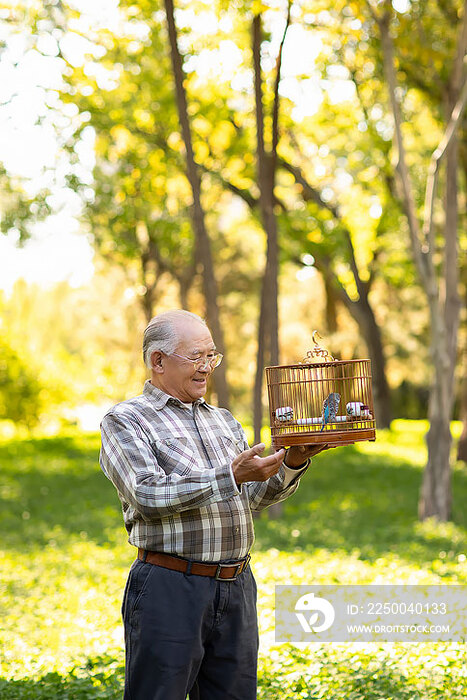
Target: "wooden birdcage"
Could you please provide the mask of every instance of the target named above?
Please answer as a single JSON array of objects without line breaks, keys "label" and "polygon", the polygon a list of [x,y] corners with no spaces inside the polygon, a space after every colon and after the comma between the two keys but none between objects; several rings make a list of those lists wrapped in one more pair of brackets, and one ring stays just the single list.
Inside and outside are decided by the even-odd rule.
[{"label": "wooden birdcage", "polygon": [[369,359],[339,361],[330,356],[328,352],[319,346],[315,340],[316,330],[312,335],[315,348],[307,353],[307,357],[299,364],[267,367],[266,372],[269,402],[272,446],[277,447],[325,443],[331,446],[337,446],[354,443],[358,441],[375,440],[375,425],[371,378],[371,364]]}]

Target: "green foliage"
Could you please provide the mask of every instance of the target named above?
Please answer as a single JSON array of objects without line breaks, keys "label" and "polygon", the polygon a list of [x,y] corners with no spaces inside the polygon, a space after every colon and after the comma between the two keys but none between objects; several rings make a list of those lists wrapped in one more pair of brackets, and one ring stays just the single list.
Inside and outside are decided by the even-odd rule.
[{"label": "green foliage", "polygon": [[1,338],[0,343],[0,420],[6,419],[27,427],[32,427],[38,422],[41,408],[41,385],[33,371],[24,359]]},{"label": "green foliage", "polygon": [[273,658],[266,659],[260,673],[260,685],[259,700],[319,700],[326,698],[344,698],[348,700],[438,700],[443,697],[458,700],[464,699],[467,688],[465,679],[458,673],[464,662],[464,651],[461,644],[458,649],[450,649],[447,645],[440,649],[442,659],[432,659],[432,651],[427,645],[418,649],[398,649],[395,655],[386,645],[374,646],[370,653],[356,650],[350,654],[341,647],[341,653],[333,653],[324,648],[314,648],[307,652],[291,647],[287,649],[288,655],[287,661],[279,669]]},{"label": "green foliage", "polygon": [[[426,423],[400,421],[391,432],[380,433],[376,443],[330,451],[316,458],[295,495],[284,504],[284,514],[277,520],[256,520],[257,538],[253,560],[259,593],[259,613],[262,647],[259,666],[259,700],[291,700],[345,697],[354,700],[465,698],[464,649],[462,644],[324,644],[305,647],[273,644],[274,585],[282,583],[465,583],[466,517],[467,481],[465,471],[454,471],[454,519],[453,523],[418,522],[414,512],[425,453],[423,439]],[[4,441],[0,446],[1,615],[4,620],[0,634],[0,696],[5,700],[80,700],[121,697],[123,677],[123,641],[120,620],[121,597],[133,551],[126,543],[119,502],[112,485],[105,479],[97,463],[99,436],[70,433],[55,438]]]},{"label": "green foliage", "polygon": [[[294,30],[313,47],[304,58],[304,67],[285,65],[281,90],[279,154],[276,192],[282,266],[281,295],[300,319],[313,308],[312,327],[325,327],[328,321],[320,307],[332,295],[337,321],[336,345],[364,353],[360,338],[365,335],[361,311],[370,308],[381,331],[390,385],[397,386],[409,375],[417,386],[428,385],[427,311],[408,252],[408,231],[396,184],[393,135],[377,29],[365,2],[295,3],[284,56],[291,48]],[[45,3],[35,10],[34,38],[54,36],[63,64],[64,85],[60,93],[64,144],[69,157],[68,186],[82,197],[84,222],[101,254],[130,272],[146,314],[182,304],[204,313],[199,281],[202,266],[196,252],[190,222],[191,193],[185,174],[184,152],[175,104],[163,3],[127,0],[118,3],[119,20],[109,27],[72,3]],[[255,326],[265,237],[259,225],[254,98],[251,86],[251,11],[264,13],[263,71],[265,104],[269,110],[273,97],[276,48],[285,8],[269,3],[226,3],[222,0],[208,6],[202,2],[177,4],[177,17],[196,162],[200,165],[203,199],[219,285],[221,317],[227,338],[232,395],[245,410],[254,369]],[[397,49],[401,102],[405,118],[404,130],[418,205],[422,205],[427,161],[444,128],[441,93],[446,85],[461,8],[459,0],[441,6],[431,1],[410,3],[404,12],[394,12],[392,30]],[[314,266],[330,282],[322,294],[320,275],[309,281],[302,309],[287,297],[304,258],[314,256]],[[301,117],[293,96],[311,91],[317,101]],[[297,166],[316,196],[311,196],[283,164]],[[289,317],[282,313],[282,355],[288,355]],[[94,147],[93,173],[83,167],[83,154],[91,143]],[[361,293],[366,297],[354,324],[341,305],[354,312]],[[65,40],[70,32],[84,51],[70,51]],[[252,359],[237,363],[247,347]],[[412,377],[412,358],[417,355],[416,379]]]},{"label": "green foliage", "polygon": [[114,700],[121,695],[121,691],[124,668],[119,661],[107,656],[89,658],[83,666],[74,668],[65,677],[57,672],[50,672],[37,679],[8,680],[0,679],[0,697],[10,700],[88,700],[92,698],[99,698],[103,700]]},{"label": "green foliage", "polygon": [[[316,459],[306,481],[302,482],[296,494],[284,504],[284,516],[274,521],[262,516],[256,523],[257,546],[265,550],[275,547],[280,550],[290,550],[292,541],[296,552],[305,552],[312,556],[318,551],[334,552],[365,562],[366,576],[376,575],[381,565],[385,570],[385,577],[397,579],[401,569],[407,566],[419,569],[420,575],[434,574],[447,579],[461,575],[464,568],[462,554],[466,545],[467,517],[464,500],[467,481],[465,472],[457,469],[453,475],[453,522],[437,526],[430,521],[420,522],[417,518],[418,491],[426,458],[426,447],[423,440],[423,431],[428,429],[428,423],[396,420],[389,431],[380,431],[376,442],[327,451]],[[433,558],[433,548],[444,553],[443,559]],[[338,577],[342,582],[342,571]]]},{"label": "green foliage", "polygon": [[[96,274],[92,285],[85,288],[72,288],[68,283],[60,283],[49,289],[17,281],[10,296],[0,294],[0,324],[4,335],[0,347],[13,347],[20,357],[23,369],[33,386],[40,389],[38,397],[39,405],[31,396],[31,404],[24,406],[24,415],[34,411],[41,414],[41,422],[58,425],[63,421],[72,420],[74,412],[84,406],[95,405],[123,400],[129,392],[140,393],[145,375],[139,340],[144,323],[140,309],[134,300],[136,296],[132,279],[119,269],[114,268],[103,275]],[[16,380],[8,386],[15,400],[10,402],[13,413],[10,418],[21,422],[23,407],[15,403],[23,385]],[[14,364],[4,361],[2,366],[9,366],[7,374],[12,372]],[[5,410],[0,410],[0,418],[5,418]],[[102,264],[96,259],[96,267]]]},{"label": "green foliage", "polygon": [[[61,97],[65,104],[72,104],[79,112],[73,136],[68,138],[67,147],[71,166],[68,181],[69,187],[80,194],[83,204],[83,217],[92,232],[96,246],[106,258],[137,270],[142,284],[148,288],[155,287],[165,272],[188,288],[194,275],[193,248],[189,211],[191,192],[184,171],[184,163],[172,83],[170,79],[170,59],[164,40],[163,20],[152,3],[125,6],[122,2],[119,9],[126,31],[116,34],[105,28],[94,27],[88,35],[90,52],[84,65],[71,59]],[[95,159],[92,190],[80,167],[80,140],[85,135],[94,137]]]},{"label": "green foliage", "polygon": [[[283,295],[304,255],[314,255],[317,270],[332,273],[339,305],[345,293],[354,301],[358,298],[347,235],[352,243],[359,275],[367,287],[378,325],[382,327],[390,375],[396,372],[395,386],[403,380],[405,353],[419,352],[423,364],[426,360],[426,305],[420,298],[413,266],[408,255],[408,233],[395,182],[393,135],[377,29],[365,2],[296,2],[290,31],[299,30],[316,49],[304,58],[304,67],[288,65],[281,88],[279,163],[276,192],[279,203],[282,262],[291,261],[280,287]],[[164,292],[173,280],[182,290],[180,297],[194,308],[202,307],[189,213],[192,198],[184,172],[184,157],[175,103],[163,8],[160,2],[126,0],[119,3],[120,21],[107,28],[105,21],[95,19],[77,4],[51,1],[25,7],[15,4],[15,16],[28,18],[31,42],[56,42],[57,60],[63,68],[64,85],[55,106],[69,160],[68,185],[82,196],[84,219],[101,253],[132,271],[140,288],[160,284],[150,301],[156,310],[164,306]],[[177,12],[195,154],[203,179],[203,199],[208,217],[221,296],[221,309],[225,327],[257,316],[257,294],[265,241],[258,226],[254,107],[251,86],[251,12],[264,12],[263,68],[266,106],[270,107],[273,95],[274,61],[280,24],[284,21],[284,8],[268,2],[229,3],[219,0],[214,3],[178,3]],[[418,202],[422,205],[427,161],[442,132],[444,99],[462,7],[460,0],[440,3],[411,1],[403,12],[393,12],[392,30],[397,50],[401,103],[405,118],[404,131]],[[281,163],[283,159],[299,167],[322,201],[310,199]],[[299,116],[293,95],[316,93],[316,109]],[[20,229],[27,218],[29,201],[21,204],[12,199],[19,220],[4,223]],[[95,162],[91,178],[82,155],[93,142]],[[319,283],[315,280],[308,288],[308,305],[316,307]],[[339,314],[339,331],[344,334],[349,316]],[[47,198],[41,197],[33,205],[43,209]],[[347,98],[334,99],[340,85]],[[245,203],[239,227],[239,199]],[[235,367],[232,375],[244,372],[244,367]]]}]

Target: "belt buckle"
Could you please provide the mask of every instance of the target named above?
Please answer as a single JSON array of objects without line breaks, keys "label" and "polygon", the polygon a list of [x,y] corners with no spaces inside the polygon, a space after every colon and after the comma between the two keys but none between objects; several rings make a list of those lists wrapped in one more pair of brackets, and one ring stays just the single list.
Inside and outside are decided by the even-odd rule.
[{"label": "belt buckle", "polygon": [[229,582],[233,581],[245,570],[249,563],[251,558],[249,553],[246,558],[236,565],[236,570],[234,576],[228,578],[219,576],[223,568],[227,568],[233,566],[229,564],[223,564],[219,563],[214,577],[216,581],[217,580]]}]

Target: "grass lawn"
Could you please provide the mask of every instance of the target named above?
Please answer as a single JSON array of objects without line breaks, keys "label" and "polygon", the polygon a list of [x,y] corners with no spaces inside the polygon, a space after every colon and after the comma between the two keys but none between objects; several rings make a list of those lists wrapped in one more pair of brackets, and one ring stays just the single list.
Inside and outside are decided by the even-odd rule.
[{"label": "grass lawn", "polygon": [[[261,637],[259,700],[342,699],[385,700],[459,699],[467,697],[465,644],[432,643],[275,645],[273,635],[274,584],[305,583],[467,583],[466,541],[467,527],[467,469],[459,465],[453,475],[453,521],[446,524],[417,521],[417,499],[425,457],[423,422],[395,421],[392,430],[379,433],[377,442],[333,450],[318,456],[279,518],[271,520],[263,513],[256,521],[257,536],[252,565],[258,582]],[[86,434],[72,434],[49,438],[0,442],[0,524],[2,535],[0,561],[0,699],[24,698],[54,700],[121,697],[123,674],[122,630],[120,620],[121,595],[134,551],[126,542],[119,504],[113,487],[101,473],[97,462],[99,436]]]}]

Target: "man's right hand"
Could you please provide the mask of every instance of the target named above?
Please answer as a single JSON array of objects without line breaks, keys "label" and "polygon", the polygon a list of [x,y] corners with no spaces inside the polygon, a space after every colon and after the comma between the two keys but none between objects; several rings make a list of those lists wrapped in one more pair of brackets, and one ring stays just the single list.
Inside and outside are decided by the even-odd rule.
[{"label": "man's right hand", "polygon": [[232,470],[235,480],[238,485],[242,483],[256,481],[263,482],[273,476],[278,472],[284,458],[285,450],[281,449],[273,454],[263,458],[259,456],[265,449],[265,443],[260,443],[238,455],[232,462]]}]

